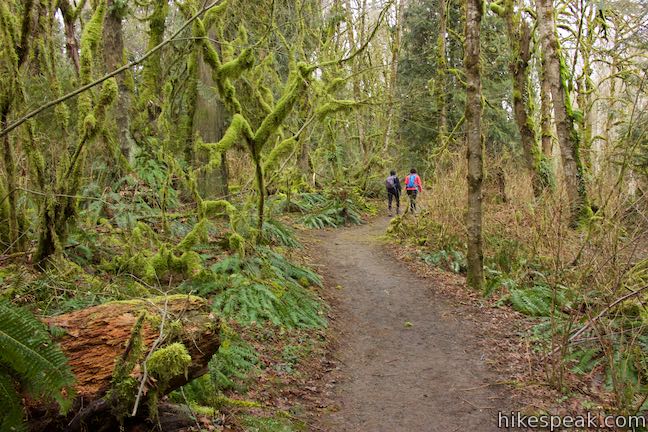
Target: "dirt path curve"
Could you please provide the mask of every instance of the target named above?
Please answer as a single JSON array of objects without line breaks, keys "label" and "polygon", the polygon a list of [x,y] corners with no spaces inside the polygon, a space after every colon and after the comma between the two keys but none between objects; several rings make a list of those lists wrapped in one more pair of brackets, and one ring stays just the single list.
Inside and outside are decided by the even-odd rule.
[{"label": "dirt path curve", "polygon": [[339,284],[337,318],[334,327],[339,333],[340,346],[334,354],[339,360],[340,374],[334,387],[335,403],[340,409],[324,416],[319,427],[327,431],[400,432],[455,432],[464,431],[485,432],[497,430],[497,410],[507,411],[509,401],[505,391],[491,384],[498,379],[487,370],[477,339],[479,332],[474,321],[460,319],[460,310],[436,294],[430,282],[413,274],[391,257],[379,238],[384,234],[388,221],[382,217],[377,221],[358,227],[318,233],[318,260],[324,265],[323,272],[333,285]]}]

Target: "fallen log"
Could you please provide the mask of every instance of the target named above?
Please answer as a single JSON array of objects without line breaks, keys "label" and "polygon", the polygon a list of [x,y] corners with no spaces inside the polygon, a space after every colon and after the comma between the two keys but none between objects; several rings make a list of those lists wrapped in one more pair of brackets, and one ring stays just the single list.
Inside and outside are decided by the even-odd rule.
[{"label": "fallen log", "polygon": [[[165,395],[207,372],[209,361],[219,346],[219,322],[212,316],[207,300],[185,294],[129,301],[117,301],[45,319],[46,324],[64,334],[56,339],[60,344],[76,377],[74,407],[66,416],[59,415],[56,405],[30,402],[30,430],[37,431],[115,430],[119,423],[130,425],[148,421],[157,415],[157,401]],[[167,352],[180,357],[164,359]],[[154,360],[158,370],[152,370]]]}]

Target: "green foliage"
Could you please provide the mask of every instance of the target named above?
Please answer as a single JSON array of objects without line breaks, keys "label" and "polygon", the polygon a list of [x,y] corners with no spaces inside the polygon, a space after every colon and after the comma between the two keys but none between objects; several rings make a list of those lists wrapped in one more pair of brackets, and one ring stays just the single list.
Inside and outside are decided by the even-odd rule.
[{"label": "green foliage", "polygon": [[293,230],[287,225],[276,219],[266,219],[264,222],[264,239],[270,243],[279,246],[294,248],[300,247],[301,245],[297,239]]},{"label": "green foliage", "polygon": [[530,288],[520,289],[515,289],[511,290],[508,300],[514,309],[526,315],[535,316],[549,316],[553,313],[560,314],[560,308],[567,304],[567,298],[563,289],[558,287],[554,290],[547,286],[542,285],[538,285]]},{"label": "green foliage", "polygon": [[238,391],[242,391],[249,380],[252,372],[258,363],[258,355],[253,346],[246,342],[237,335],[230,331],[226,331],[221,335],[222,341],[218,351],[211,360],[209,364],[209,374],[214,390],[221,391],[232,389]]},{"label": "green foliage", "polygon": [[467,265],[466,257],[463,252],[452,249],[448,251],[442,250],[431,253],[421,254],[420,259],[426,263],[436,266],[443,266],[455,273],[462,273],[466,271]]},{"label": "green foliage", "polygon": [[277,417],[261,417],[248,415],[243,417],[243,423],[246,429],[245,430],[249,432],[293,432],[306,430],[305,425],[292,423],[289,419],[276,416]]},{"label": "green foliage", "polygon": [[306,214],[301,218],[301,223],[310,228],[320,229],[326,227],[337,227],[349,224],[362,224],[362,219],[361,214],[368,208],[365,202],[361,199],[357,193],[349,192],[342,190],[328,191],[321,195],[312,193],[302,194],[298,195],[294,201],[295,206],[301,211]]},{"label": "green foliage", "polygon": [[4,366],[0,370],[0,404],[4,407],[0,416],[0,429],[4,430],[21,429],[22,412],[21,399],[17,392],[18,384],[33,397],[53,397],[64,412],[70,408],[74,377],[67,363],[67,359],[57,344],[52,341],[44,325],[28,312],[12,305],[5,300],[0,299],[0,357],[0,363]]},{"label": "green foliage", "polygon": [[517,282],[507,274],[489,267],[486,267],[486,281],[484,289],[484,296],[489,297],[495,293],[499,288],[506,290],[508,293],[512,290],[517,288]]},{"label": "green foliage", "polygon": [[147,369],[153,377],[157,379],[159,388],[164,388],[169,381],[173,378],[182,375],[186,375],[192,359],[185,346],[181,343],[176,342],[158,349],[152,353],[146,362]]},{"label": "green foliage", "polygon": [[217,276],[217,282],[214,286],[224,289],[214,298],[214,309],[220,316],[234,318],[239,322],[248,324],[269,321],[276,325],[288,327],[316,328],[326,326],[326,321],[322,316],[322,306],[314,294],[307,287],[311,285],[322,285],[319,277],[310,270],[294,265],[281,255],[267,248],[260,247],[256,255],[244,259],[234,258],[216,264],[211,269]]}]

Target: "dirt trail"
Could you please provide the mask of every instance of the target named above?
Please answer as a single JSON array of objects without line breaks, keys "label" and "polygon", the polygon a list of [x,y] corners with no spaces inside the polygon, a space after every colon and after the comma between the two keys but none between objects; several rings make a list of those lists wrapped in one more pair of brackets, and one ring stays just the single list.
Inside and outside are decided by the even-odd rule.
[{"label": "dirt trail", "polygon": [[492,385],[498,379],[488,371],[477,339],[479,331],[473,321],[460,319],[461,310],[435,292],[431,281],[416,276],[391,257],[379,238],[385,231],[388,220],[382,219],[360,227],[318,233],[318,259],[324,266],[323,272],[334,286],[338,284],[342,287],[335,296],[339,305],[335,327],[339,333],[340,346],[334,354],[339,360],[340,374],[334,387],[335,403],[340,409],[324,416],[319,427],[327,431],[399,432],[460,431],[488,432],[497,430],[497,410],[507,411],[510,403],[505,390]]}]

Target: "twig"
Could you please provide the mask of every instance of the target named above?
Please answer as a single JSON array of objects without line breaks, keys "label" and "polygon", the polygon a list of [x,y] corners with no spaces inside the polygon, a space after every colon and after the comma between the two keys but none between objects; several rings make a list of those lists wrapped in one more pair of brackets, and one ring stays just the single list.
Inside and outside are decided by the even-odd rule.
[{"label": "twig", "polygon": [[484,407],[480,407],[475,405],[467,400],[463,398],[460,398],[461,400],[470,405],[474,408],[479,410],[488,409],[493,409],[493,407],[488,406]]},{"label": "twig", "polygon": [[[577,331],[571,335],[567,341],[567,343],[572,342],[591,327],[595,323],[601,318],[607,314],[610,310],[619,304],[625,301],[638,295],[645,290],[648,289],[648,285],[647,285],[619,298],[604,308],[601,312],[591,319],[582,327]],[[543,359],[544,360],[549,357],[555,355],[559,350],[560,352],[561,347],[556,347],[550,354],[546,355]]]},{"label": "twig", "polygon": [[162,311],[161,321],[159,329],[159,335],[152,345],[143,363],[143,375],[139,386],[137,395],[131,415],[133,417],[136,415],[138,407],[144,388],[146,382],[148,377],[147,362],[152,354],[160,343],[164,340],[164,326],[168,310],[168,298],[166,298],[164,308]]}]

